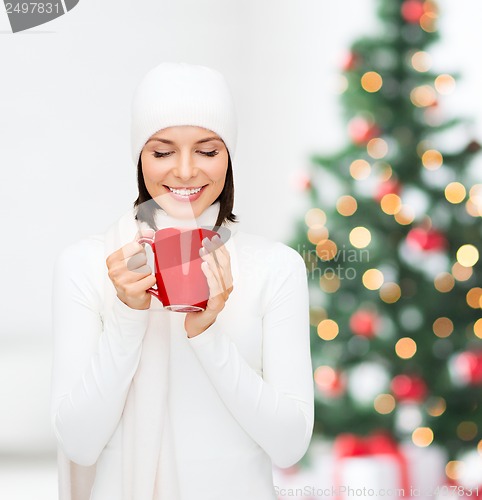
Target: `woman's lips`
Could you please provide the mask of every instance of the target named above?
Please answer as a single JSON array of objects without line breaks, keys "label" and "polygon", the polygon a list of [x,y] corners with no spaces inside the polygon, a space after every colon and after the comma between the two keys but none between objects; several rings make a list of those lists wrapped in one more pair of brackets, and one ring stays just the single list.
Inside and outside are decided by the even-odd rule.
[{"label": "woman's lips", "polygon": [[[196,200],[200,197],[203,192],[206,185],[202,186],[201,190],[196,193],[192,194],[188,196],[184,196],[173,192],[169,189],[169,186],[164,185],[166,188],[169,194],[175,199],[179,201],[188,202],[186,201],[192,202]],[[181,190],[183,189],[187,189],[187,188],[179,187],[172,187],[173,189],[177,189]],[[195,188],[189,188],[190,189],[197,189]]]}]

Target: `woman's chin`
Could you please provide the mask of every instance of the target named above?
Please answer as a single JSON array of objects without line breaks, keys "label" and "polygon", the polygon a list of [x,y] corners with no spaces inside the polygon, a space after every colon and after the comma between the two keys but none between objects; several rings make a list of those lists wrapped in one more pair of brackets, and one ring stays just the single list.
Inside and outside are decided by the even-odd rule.
[{"label": "woman's chin", "polygon": [[189,203],[183,202],[179,203],[173,202],[175,203],[165,203],[161,206],[168,215],[175,218],[182,219],[191,219],[199,217],[203,211],[203,207],[199,206],[195,203]]}]

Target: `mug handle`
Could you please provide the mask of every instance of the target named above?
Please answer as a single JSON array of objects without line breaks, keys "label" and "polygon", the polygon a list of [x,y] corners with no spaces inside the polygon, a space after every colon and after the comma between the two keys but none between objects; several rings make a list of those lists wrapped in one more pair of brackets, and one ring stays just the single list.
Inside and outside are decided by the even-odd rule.
[{"label": "mug handle", "polygon": [[[154,240],[150,238],[146,237],[142,237],[137,240],[137,242],[141,244],[146,243],[150,245],[155,257],[155,251]],[[160,300],[159,292],[157,289],[151,287],[145,291],[156,297]]]}]

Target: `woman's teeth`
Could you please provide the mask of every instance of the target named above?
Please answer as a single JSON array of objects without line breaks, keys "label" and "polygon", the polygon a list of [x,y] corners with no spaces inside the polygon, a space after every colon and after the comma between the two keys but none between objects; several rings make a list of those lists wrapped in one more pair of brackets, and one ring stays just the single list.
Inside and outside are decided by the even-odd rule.
[{"label": "woman's teeth", "polygon": [[170,191],[176,194],[183,196],[189,196],[193,194],[197,193],[203,188],[201,187],[193,189],[176,189],[169,187]]}]

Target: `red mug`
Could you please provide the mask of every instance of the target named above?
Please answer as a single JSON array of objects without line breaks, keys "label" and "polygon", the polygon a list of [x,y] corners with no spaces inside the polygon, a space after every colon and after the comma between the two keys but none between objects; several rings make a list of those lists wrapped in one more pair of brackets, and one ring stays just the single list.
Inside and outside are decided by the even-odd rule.
[{"label": "red mug", "polygon": [[203,260],[198,253],[202,246],[202,240],[207,237],[210,239],[220,233],[204,228],[191,229],[170,227],[156,231],[153,238],[143,237],[137,240],[141,244],[146,243],[151,246],[153,253],[157,288],[150,288],[146,291],[160,300],[164,308],[176,312],[191,312],[202,311],[206,309],[209,296],[209,288],[206,277],[201,268]]}]

